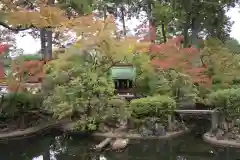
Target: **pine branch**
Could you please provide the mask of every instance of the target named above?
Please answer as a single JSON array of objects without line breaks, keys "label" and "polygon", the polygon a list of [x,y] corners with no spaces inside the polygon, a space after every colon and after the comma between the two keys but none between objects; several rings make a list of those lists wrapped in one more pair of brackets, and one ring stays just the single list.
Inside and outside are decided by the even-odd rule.
[{"label": "pine branch", "polygon": [[7,23],[3,22],[0,21],[0,26],[4,26],[3,27],[8,29],[14,32],[24,31],[32,28],[37,28],[35,26],[31,25],[29,27],[25,27],[25,28],[20,25],[19,26],[15,28],[8,25]]}]

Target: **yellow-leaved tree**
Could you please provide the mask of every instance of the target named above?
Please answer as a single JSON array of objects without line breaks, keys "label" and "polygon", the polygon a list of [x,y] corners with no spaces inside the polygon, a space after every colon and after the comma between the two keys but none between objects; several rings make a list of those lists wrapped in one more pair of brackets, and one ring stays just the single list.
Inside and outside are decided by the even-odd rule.
[{"label": "yellow-leaved tree", "polygon": [[52,113],[58,119],[70,119],[76,121],[77,127],[83,130],[94,130],[99,122],[103,122],[106,118],[113,117],[122,117],[127,116],[126,112],[127,108],[124,101],[114,98],[114,86],[109,71],[112,66],[118,63],[132,63],[134,55],[144,52],[149,48],[148,43],[138,42],[135,37],[122,37],[120,38],[115,35],[117,28],[113,17],[111,16],[104,20],[100,19],[93,14],[84,16],[76,17],[69,19],[66,17],[64,12],[55,6],[47,6],[41,3],[38,10],[31,11],[21,8],[7,15],[8,23],[16,27],[20,25],[29,26],[33,26],[37,28],[41,28],[45,27],[64,32],[69,31],[76,33],[77,40],[74,44],[68,47],[64,52],[56,53],[55,58],[45,65],[45,79],[43,85],[43,89],[47,96],[44,101],[44,105],[48,111]]},{"label": "yellow-leaved tree", "polygon": [[23,4],[19,1],[3,0],[2,2],[1,0],[2,12],[2,22],[4,22],[9,26],[13,28],[19,29],[19,31],[23,30],[29,27],[29,29],[32,28],[54,28],[63,27],[68,25],[70,21],[69,20],[65,15],[65,14],[66,13],[56,6],[52,5],[51,6],[47,4],[49,2],[40,0],[31,3],[32,7],[29,6],[24,3]]},{"label": "yellow-leaved tree", "polygon": [[[140,54],[148,49],[148,43],[140,42],[134,37],[122,37],[120,38],[115,35],[117,29],[113,16],[109,16],[104,20],[100,19],[94,14],[76,17],[69,19],[61,9],[54,5],[50,6],[45,4],[45,2],[40,2],[36,10],[29,10],[25,8],[14,8],[14,11],[6,13],[6,19],[9,24],[16,27],[20,26],[40,28],[48,28],[62,32],[70,31],[76,34],[76,42],[72,45],[66,48],[64,52],[56,53],[55,57],[45,65],[45,76],[43,86],[43,90],[46,95],[44,105],[49,112],[53,113],[54,117],[58,119],[70,119],[76,122],[76,128],[83,130],[95,130],[98,124],[105,121],[108,117],[115,117],[122,118],[128,115],[126,102],[122,100],[114,98],[114,85],[109,71],[112,66],[119,63],[132,63],[135,54]],[[70,33],[69,37],[73,36]]]}]

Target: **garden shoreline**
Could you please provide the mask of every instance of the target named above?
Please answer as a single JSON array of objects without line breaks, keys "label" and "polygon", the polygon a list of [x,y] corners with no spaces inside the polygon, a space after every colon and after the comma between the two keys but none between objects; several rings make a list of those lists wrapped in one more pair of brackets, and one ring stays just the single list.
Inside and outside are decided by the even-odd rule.
[{"label": "garden shoreline", "polygon": [[20,129],[13,131],[0,133],[0,141],[7,140],[16,140],[20,139],[29,138],[38,134],[44,134],[54,130],[58,130],[62,127],[61,126],[67,123],[66,121],[59,121],[57,122],[50,122],[46,124],[41,124],[31,127],[27,128],[22,130]]},{"label": "garden shoreline", "polygon": [[163,136],[143,136],[139,134],[133,133],[114,133],[110,132],[106,133],[102,133],[96,132],[91,135],[96,137],[113,138],[123,138],[134,139],[149,140],[153,139],[153,140],[170,139],[172,139],[182,135],[189,132],[188,128],[187,130],[182,130],[174,132],[167,132],[167,134]]},{"label": "garden shoreline", "polygon": [[240,148],[240,142],[238,142],[235,140],[229,140],[225,139],[223,140],[219,140],[214,136],[215,137],[211,137],[209,133],[205,133],[203,136],[203,140],[208,143],[213,145],[218,146],[229,147]]},{"label": "garden shoreline", "polygon": [[[32,127],[22,130],[18,130],[4,133],[0,133],[0,141],[12,140],[16,140],[33,137],[34,136],[38,134],[45,134],[49,132],[54,130],[59,131],[65,133],[80,133],[80,132],[72,130],[71,129],[72,125],[73,127],[73,122],[60,121],[58,122],[51,122],[47,124],[44,124]],[[140,134],[124,133],[114,133],[110,132],[104,133],[98,132],[90,133],[90,135],[95,137],[114,138],[123,138],[148,140],[149,139],[154,139],[158,140],[165,139],[172,139],[182,135],[189,132],[189,131],[187,128],[186,130],[182,130],[177,132],[169,132],[164,136],[141,136]]]}]

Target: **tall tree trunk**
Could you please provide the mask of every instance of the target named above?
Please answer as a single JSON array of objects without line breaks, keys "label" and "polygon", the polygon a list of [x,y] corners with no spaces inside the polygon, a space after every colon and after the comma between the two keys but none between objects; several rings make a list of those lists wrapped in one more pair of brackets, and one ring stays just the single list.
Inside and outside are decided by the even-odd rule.
[{"label": "tall tree trunk", "polygon": [[155,23],[153,19],[152,12],[152,0],[147,0],[147,15],[149,22],[149,36],[151,43],[155,43],[156,35],[156,28]]},{"label": "tall tree trunk", "polygon": [[198,36],[200,28],[200,23],[198,19],[199,18],[192,18],[191,33],[192,31],[191,40],[191,45],[192,45],[196,47],[197,47],[198,43]]},{"label": "tall tree trunk", "polygon": [[[200,20],[197,16],[196,18],[192,18],[191,31],[192,31],[191,40],[191,46],[193,46],[197,48],[199,48],[198,45],[199,47],[198,40],[198,35],[201,27],[200,24]],[[192,63],[197,67],[202,67],[203,64],[201,59],[201,55],[197,55],[193,61]]]},{"label": "tall tree trunk", "polygon": [[103,14],[104,22],[106,20],[107,16],[107,7],[105,3],[104,5],[103,10]]},{"label": "tall tree trunk", "polygon": [[47,47],[46,58],[45,56],[46,59],[44,60],[48,60],[47,61],[52,59],[52,41],[53,43],[52,38],[53,38],[52,35],[52,30],[50,29],[46,31],[47,39]]},{"label": "tall tree trunk", "polygon": [[174,10],[176,9],[176,0],[171,0],[171,5]]},{"label": "tall tree trunk", "polygon": [[46,30],[47,29],[43,28],[41,29],[40,30],[40,36],[41,46],[41,50],[42,58],[45,59],[47,50],[45,49],[47,48],[46,43]]},{"label": "tall tree trunk", "polygon": [[217,38],[223,41],[224,40],[224,36],[220,33],[222,33],[221,30],[221,24],[222,22],[221,21],[224,21],[224,13],[221,9],[219,12],[220,21],[219,21],[218,21],[216,29],[216,34]]},{"label": "tall tree trunk", "polygon": [[126,36],[126,31],[125,18],[125,14],[124,13],[125,9],[123,4],[122,4],[120,9],[121,13],[121,18],[123,30],[123,35]]},{"label": "tall tree trunk", "polygon": [[164,43],[168,42],[167,41],[166,35],[164,22],[162,22],[161,25],[162,34]]},{"label": "tall tree trunk", "polygon": [[[48,29],[47,31],[46,29],[47,44],[46,55],[44,60],[45,60],[47,61],[52,59],[52,47],[53,39],[52,32],[53,34],[52,29]],[[55,0],[48,0],[47,5],[54,5]]]},{"label": "tall tree trunk", "polygon": [[182,2],[182,4],[186,14],[185,21],[183,34],[184,38],[184,42],[183,46],[185,47],[189,47],[189,35],[188,31],[190,27],[192,12],[192,6],[193,0],[184,1],[184,0]]},{"label": "tall tree trunk", "polygon": [[191,18],[191,13],[187,13],[186,17],[186,21],[185,21],[183,34],[184,38],[184,42],[183,46],[185,47],[189,47],[189,36],[188,32]]},{"label": "tall tree trunk", "polygon": [[191,42],[192,47],[193,46],[197,46],[198,44],[197,45],[198,37],[198,30],[194,28],[192,28]]}]

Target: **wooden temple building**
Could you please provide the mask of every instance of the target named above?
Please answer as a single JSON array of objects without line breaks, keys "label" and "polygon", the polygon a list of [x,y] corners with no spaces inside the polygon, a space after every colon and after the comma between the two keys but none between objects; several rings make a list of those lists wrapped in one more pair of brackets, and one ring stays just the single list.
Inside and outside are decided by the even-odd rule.
[{"label": "wooden temple building", "polygon": [[117,96],[118,95],[122,97],[128,98],[132,98],[136,96],[135,89],[136,72],[136,68],[132,65],[131,64],[127,65],[123,64],[118,64],[120,65],[116,65],[111,68],[111,73],[115,86]]}]

